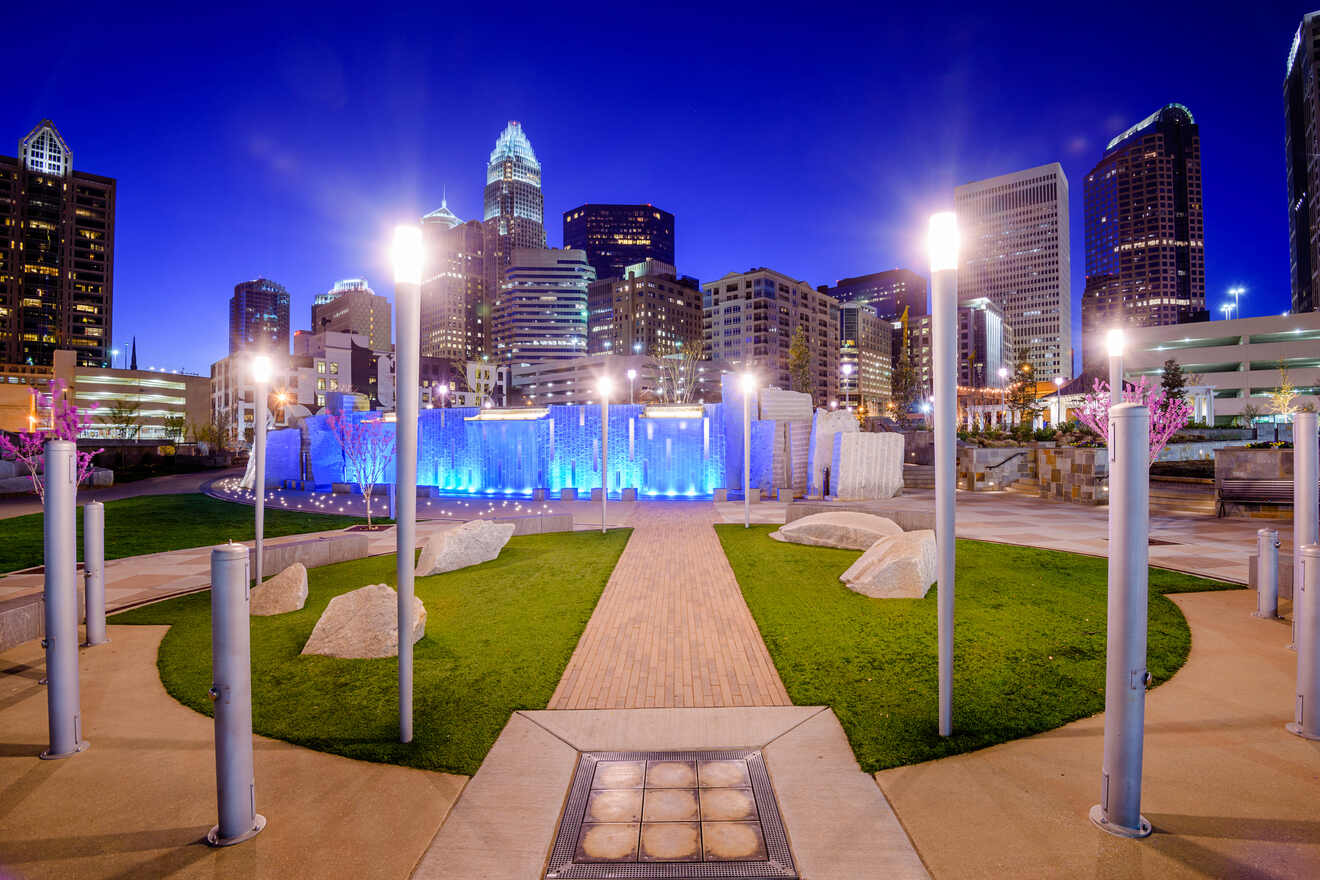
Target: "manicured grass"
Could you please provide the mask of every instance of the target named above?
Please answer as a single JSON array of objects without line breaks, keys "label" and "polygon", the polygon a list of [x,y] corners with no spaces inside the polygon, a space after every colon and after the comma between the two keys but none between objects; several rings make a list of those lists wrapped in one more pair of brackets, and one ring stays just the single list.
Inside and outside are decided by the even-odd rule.
[{"label": "manicured grass", "polygon": [[[227,540],[244,541],[254,538],[254,510],[252,506],[220,500],[199,494],[142,496],[105,502],[105,558],[111,559],[222,543]],[[0,574],[43,564],[43,515],[38,513],[0,520]],[[358,517],[297,512],[268,506],[265,515],[265,536],[272,537],[342,528],[362,522]],[[82,507],[77,514],[79,554],[81,558]]]},{"label": "manicured grass", "polygon": [[[300,612],[251,619],[251,659],[255,732],[353,758],[468,774],[474,773],[513,710],[545,708],[631,531],[617,528],[602,536],[598,531],[512,537],[496,561],[416,580],[414,589],[427,608],[426,636],[414,647],[415,739],[409,746],[398,743],[397,662],[394,658],[355,660],[299,655],[319,616],[333,596],[372,583],[395,584],[395,556],[377,557],[309,570],[309,600]],[[112,616],[111,624],[171,624],[157,655],[161,677],[170,695],[199,712],[211,714],[210,594],[202,592]]]},{"label": "manicured grass", "polygon": [[[967,751],[1050,729],[1103,710],[1106,624],[1106,560],[1072,554],[963,540],[958,541],[953,736],[941,739],[937,732],[937,672],[936,585],[923,600],[867,598],[846,588],[837,577],[859,556],[858,552],[780,543],[767,537],[774,527],[715,526],[752,613],[794,704],[831,706],[847,732],[860,765],[868,772]],[[1147,665],[1156,682],[1167,680],[1187,660],[1191,634],[1179,609],[1162,594],[1238,588],[1234,585],[1151,568]]]}]

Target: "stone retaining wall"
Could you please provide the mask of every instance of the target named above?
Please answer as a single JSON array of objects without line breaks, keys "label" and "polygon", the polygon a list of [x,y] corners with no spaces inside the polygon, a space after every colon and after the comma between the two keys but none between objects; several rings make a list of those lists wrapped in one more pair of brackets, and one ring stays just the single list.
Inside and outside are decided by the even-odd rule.
[{"label": "stone retaining wall", "polygon": [[1041,488],[1041,496],[1086,505],[1098,505],[1107,503],[1107,450],[1102,447],[1095,448],[1077,447],[1044,447],[1036,450],[1038,480]]}]

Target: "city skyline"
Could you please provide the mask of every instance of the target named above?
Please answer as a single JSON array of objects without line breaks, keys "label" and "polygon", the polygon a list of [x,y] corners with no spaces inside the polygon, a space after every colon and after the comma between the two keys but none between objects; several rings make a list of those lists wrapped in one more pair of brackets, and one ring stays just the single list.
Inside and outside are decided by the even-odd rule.
[{"label": "city skyline", "polygon": [[[147,57],[104,72],[110,106],[91,108],[78,88],[86,62],[76,56],[43,72],[0,116],[14,140],[43,118],[51,118],[72,147],[75,168],[120,181],[114,327],[117,346],[136,334],[143,363],[202,372],[224,353],[225,339],[169,333],[181,306],[204,327],[222,317],[234,283],[257,276],[273,278],[291,290],[293,315],[307,315],[312,298],[337,278],[362,276],[391,299],[386,247],[390,227],[435,210],[444,195],[463,220],[481,217],[481,171],[493,138],[511,118],[525,124],[545,171],[545,215],[554,218],[583,202],[654,202],[673,212],[682,228],[675,263],[703,281],[766,264],[815,286],[894,267],[927,268],[921,240],[927,214],[952,205],[953,186],[1057,160],[1079,182],[1119,130],[1170,101],[1192,105],[1201,124],[1205,174],[1207,294],[1213,315],[1231,286],[1247,286],[1243,315],[1278,313],[1289,296],[1282,103],[1279,97],[1288,47],[1305,8],[1266,8],[1232,28],[1165,10],[1153,14],[1189,37],[1133,74],[1096,79],[1129,40],[1118,25],[1097,24],[1067,45],[1074,56],[1057,82],[1041,83],[1059,34],[1022,31],[1030,13],[961,14],[951,30],[937,9],[901,22],[864,18],[852,32],[828,23],[804,33],[769,15],[749,26],[716,17],[693,35],[695,50],[789,33],[817,38],[796,72],[734,72],[711,60],[646,92],[650,117],[678,114],[674,134],[619,145],[598,136],[634,119],[638,99],[582,122],[547,97],[576,89],[604,99],[638,87],[633,73],[608,82],[582,65],[562,65],[558,43],[570,24],[532,15],[526,32],[508,36],[517,61],[499,71],[481,67],[466,46],[477,23],[460,19],[426,51],[406,45],[406,21],[368,21],[352,46],[324,23],[303,22],[275,63],[275,74],[234,102],[253,73],[228,66],[223,47],[239,32],[219,21],[215,54],[179,56],[180,81],[165,88],[204,94],[187,124],[165,125],[153,150],[142,150],[132,109],[152,95],[139,82]],[[865,40],[878,45],[917,44],[865,68],[850,85],[862,99],[837,105],[815,100],[812,84],[832,69],[834,53]],[[786,143],[769,145],[734,176],[720,164],[725,145],[712,123],[733,113],[754,137],[793,130]],[[183,26],[168,15],[143,24],[90,15],[74,23],[75,40],[102,31],[128,48]],[[623,19],[604,22],[579,47],[607,46],[592,64],[626,56],[610,35],[631,25]],[[1083,262],[1074,256],[1072,267],[1074,349]],[[1070,202],[1073,249],[1082,240],[1080,186]],[[909,78],[903,93],[871,88],[898,69]],[[1040,93],[1029,114],[1022,113],[1014,95],[1030,87]],[[1213,49],[1233,47],[1233,71],[1219,71]],[[1003,37],[995,50],[977,44],[986,27]],[[926,61],[945,53],[957,56],[940,69]],[[1006,60],[1027,50],[1038,58],[1009,65]],[[378,51],[386,60],[377,68],[360,63]],[[453,90],[426,85],[452,80]]]}]

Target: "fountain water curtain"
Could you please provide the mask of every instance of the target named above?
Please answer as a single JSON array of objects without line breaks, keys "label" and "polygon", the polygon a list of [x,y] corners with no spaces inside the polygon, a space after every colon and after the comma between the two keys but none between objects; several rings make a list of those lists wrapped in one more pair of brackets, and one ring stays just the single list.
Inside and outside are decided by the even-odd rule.
[{"label": "fountain water curtain", "polygon": [[[531,496],[533,490],[575,488],[585,493],[601,485],[600,462],[601,408],[596,405],[565,405],[517,410],[482,410],[475,408],[429,409],[419,413],[418,485],[434,487],[443,494],[482,496]],[[607,488],[613,497],[625,488],[635,488],[641,498],[708,498],[725,483],[724,404],[671,407],[613,404],[609,408],[610,436],[620,440],[610,443]],[[305,480],[318,487],[353,481],[336,440],[323,415],[305,419],[302,428],[276,432],[280,448],[297,445],[303,453],[278,455],[278,472],[270,475],[277,486],[284,480]],[[358,412],[345,414],[354,421],[383,418],[380,412]],[[391,459],[384,482],[395,480]]]}]

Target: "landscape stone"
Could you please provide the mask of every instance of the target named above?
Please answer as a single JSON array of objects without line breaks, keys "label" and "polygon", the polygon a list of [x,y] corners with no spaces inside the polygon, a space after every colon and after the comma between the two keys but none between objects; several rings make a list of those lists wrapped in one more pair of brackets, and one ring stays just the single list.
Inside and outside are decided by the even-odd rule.
[{"label": "landscape stone", "polygon": [[868,550],[879,540],[901,534],[902,530],[893,520],[872,514],[852,511],[832,511],[807,516],[787,523],[769,537],[784,542],[858,550]]},{"label": "landscape stone", "polygon": [[[335,597],[330,601],[301,652],[350,659],[394,657],[398,655],[398,594],[386,584],[373,584]],[[425,633],[427,614],[422,601],[414,596],[414,611],[412,623],[412,642],[417,643]]]},{"label": "landscape stone", "polygon": [[824,475],[827,468],[831,468],[831,489],[834,481],[834,471],[832,467],[832,459],[835,435],[842,432],[853,433],[859,432],[859,426],[854,414],[845,410],[832,410],[818,409],[813,418],[808,451],[808,470],[809,494],[822,495],[824,488]]},{"label": "landscape stone", "polygon": [[307,568],[301,563],[294,563],[251,590],[250,613],[256,616],[268,616],[291,612],[302,609],[308,596]]},{"label": "landscape stone", "polygon": [[850,433],[835,433],[832,458],[831,494],[840,499],[885,499],[899,495],[904,485],[903,472],[904,437],[897,433]]},{"label": "landscape stone", "polygon": [[936,579],[936,543],[934,530],[919,530],[900,534],[878,541],[841,575],[840,580],[856,592],[875,598],[923,598]]},{"label": "landscape stone", "polygon": [[478,519],[440,533],[429,538],[423,547],[415,572],[416,576],[426,576],[455,570],[495,559],[515,531],[515,524],[508,522],[502,523]]}]

